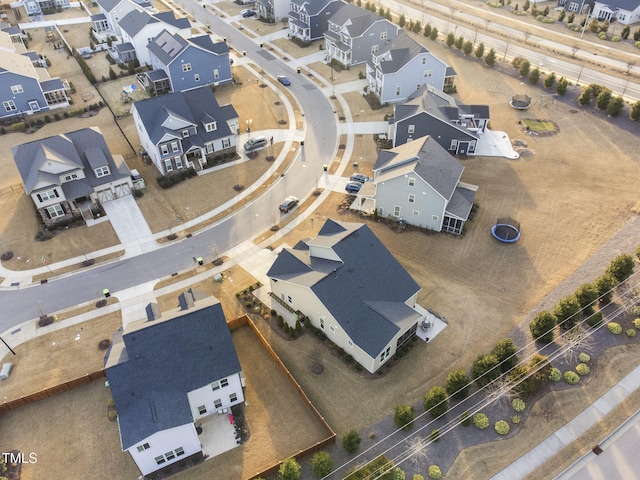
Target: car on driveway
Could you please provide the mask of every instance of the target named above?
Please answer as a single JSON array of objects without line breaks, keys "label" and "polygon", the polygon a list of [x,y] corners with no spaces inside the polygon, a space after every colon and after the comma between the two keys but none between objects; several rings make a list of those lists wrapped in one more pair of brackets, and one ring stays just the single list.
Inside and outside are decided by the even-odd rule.
[{"label": "car on driveway", "polygon": [[345,187],[345,190],[350,193],[355,193],[359,192],[362,186],[362,183],[358,182],[348,182]]},{"label": "car on driveway", "polygon": [[367,176],[363,174],[361,174],[357,173],[359,174],[354,174],[350,177],[350,181],[364,183],[370,180],[371,179]]},{"label": "car on driveway", "polygon": [[293,196],[289,196],[280,204],[279,208],[280,212],[285,213],[287,213],[296,206],[299,202],[298,198],[297,198]]},{"label": "car on driveway", "polygon": [[241,15],[243,18],[247,18],[252,17],[257,15],[256,11],[254,10],[249,9],[245,9],[241,11]]},{"label": "car on driveway", "polygon": [[277,78],[278,81],[285,86],[290,86],[291,84],[291,83],[287,76],[281,75],[277,76]]}]

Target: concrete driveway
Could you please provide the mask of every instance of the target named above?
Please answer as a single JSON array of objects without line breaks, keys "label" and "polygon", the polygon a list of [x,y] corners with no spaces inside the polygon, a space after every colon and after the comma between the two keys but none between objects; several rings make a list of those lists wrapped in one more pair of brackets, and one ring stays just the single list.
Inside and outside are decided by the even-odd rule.
[{"label": "concrete driveway", "polygon": [[127,195],[102,204],[106,214],[121,243],[125,248],[126,255],[144,252],[155,249],[157,245],[153,240],[151,231],[137,204],[133,195]]}]

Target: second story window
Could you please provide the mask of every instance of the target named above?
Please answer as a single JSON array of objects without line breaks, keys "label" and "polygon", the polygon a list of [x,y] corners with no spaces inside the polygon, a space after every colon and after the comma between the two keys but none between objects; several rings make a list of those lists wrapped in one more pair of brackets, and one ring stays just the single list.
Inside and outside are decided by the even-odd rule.
[{"label": "second story window", "polygon": [[101,166],[103,167],[99,167],[94,170],[96,177],[98,178],[109,175],[110,174],[110,170],[108,166]]},{"label": "second story window", "polygon": [[388,34],[387,31],[385,31],[380,33],[380,39],[383,40],[387,39]]},{"label": "second story window", "polygon": [[177,152],[179,151],[178,142],[172,142],[171,144],[171,148],[172,152]]},{"label": "second story window", "polygon": [[187,72],[191,71],[192,67],[191,68],[191,63],[186,63],[182,65],[182,70],[183,72]]},{"label": "second story window", "polygon": [[23,87],[20,85],[13,85],[15,86],[11,86],[11,92],[14,94],[18,94],[23,93]]}]

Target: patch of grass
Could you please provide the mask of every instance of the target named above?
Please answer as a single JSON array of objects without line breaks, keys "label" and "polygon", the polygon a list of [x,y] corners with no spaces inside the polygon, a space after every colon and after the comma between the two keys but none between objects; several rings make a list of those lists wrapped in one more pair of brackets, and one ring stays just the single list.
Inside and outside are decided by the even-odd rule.
[{"label": "patch of grass", "polygon": [[525,119],[520,120],[527,130],[535,132],[551,132],[555,130],[555,126],[553,122],[549,120]]}]

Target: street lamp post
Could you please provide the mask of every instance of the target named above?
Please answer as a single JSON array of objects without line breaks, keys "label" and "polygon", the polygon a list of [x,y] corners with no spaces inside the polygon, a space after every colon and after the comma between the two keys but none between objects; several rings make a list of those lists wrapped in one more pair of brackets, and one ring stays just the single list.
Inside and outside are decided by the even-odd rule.
[{"label": "street lamp post", "polygon": [[248,136],[249,139],[251,130],[252,119],[247,119],[246,122],[247,128],[246,130],[249,135]]},{"label": "street lamp post", "polygon": [[[587,5],[587,14],[582,30],[581,35],[581,39],[583,38],[585,31],[586,28],[589,21],[590,13],[590,7],[591,6]],[[584,2],[584,0],[583,0],[583,4]]]}]

